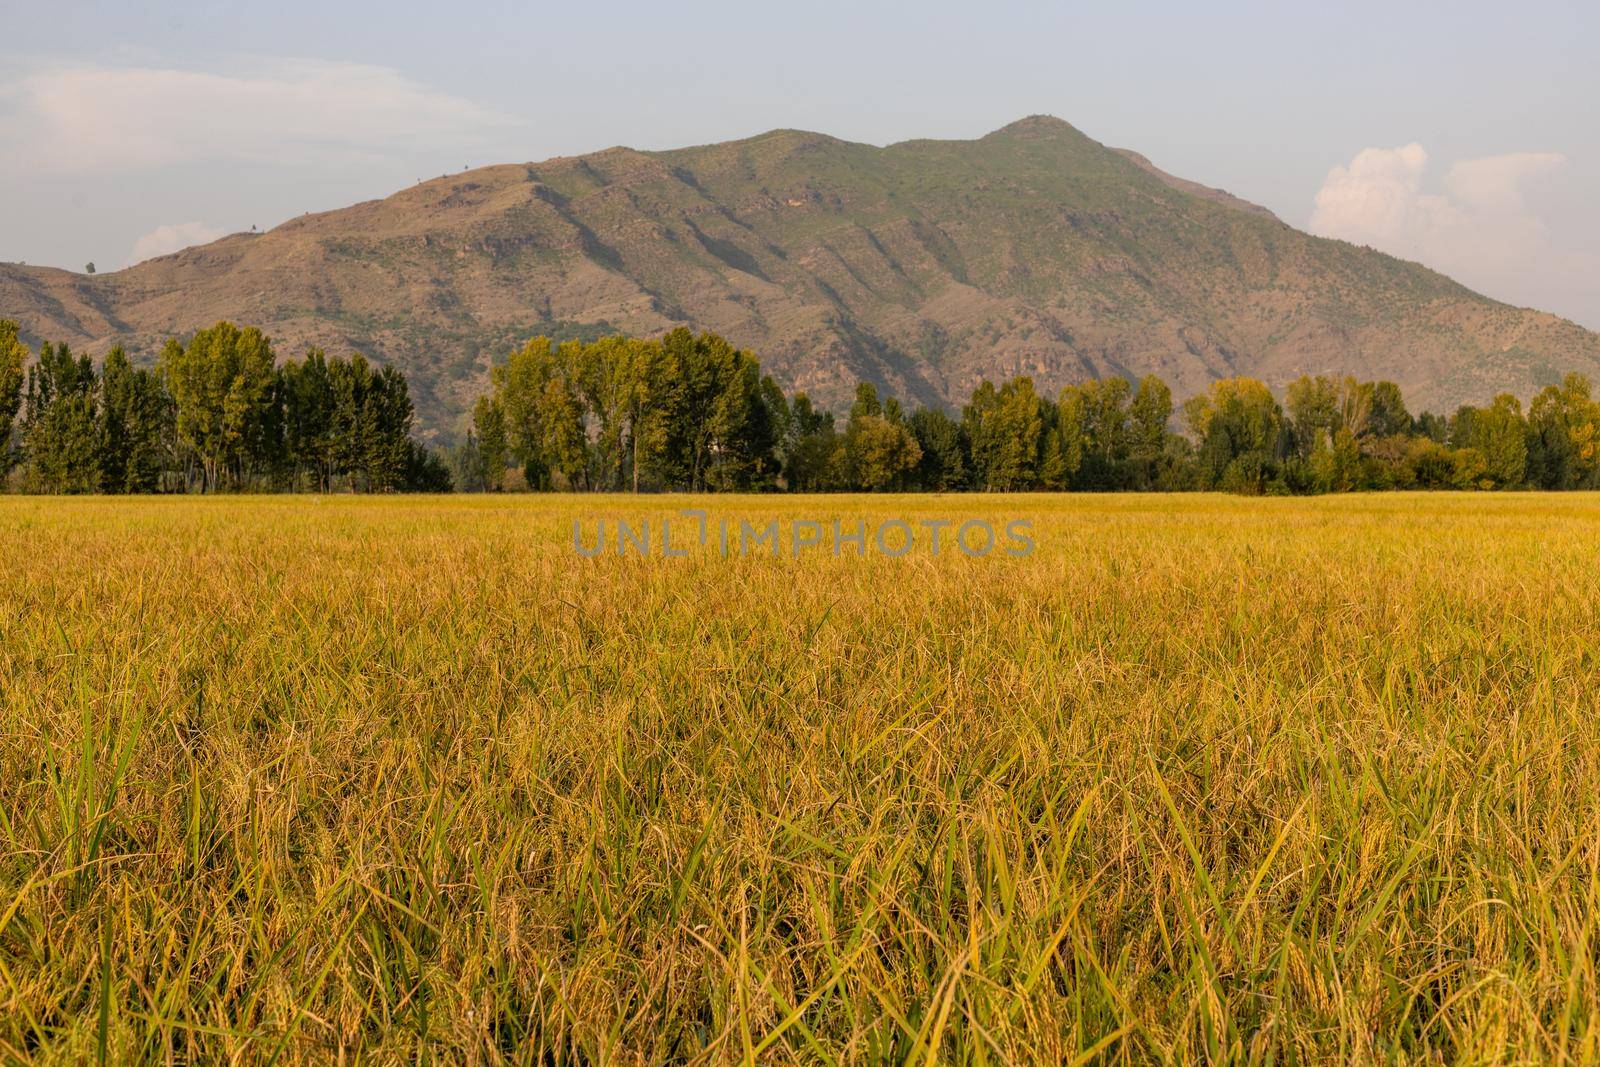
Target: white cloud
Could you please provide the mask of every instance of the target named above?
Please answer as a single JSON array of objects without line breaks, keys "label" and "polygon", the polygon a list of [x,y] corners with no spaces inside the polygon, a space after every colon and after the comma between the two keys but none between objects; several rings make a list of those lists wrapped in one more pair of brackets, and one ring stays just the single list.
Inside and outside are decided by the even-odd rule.
[{"label": "white cloud", "polygon": [[1356,155],[1348,166],[1334,166],[1317,195],[1310,225],[1312,232],[1395,251],[1397,243],[1413,241],[1418,233],[1453,224],[1451,204],[1439,197],[1422,195],[1419,189],[1429,156],[1420,144],[1413,143],[1396,149],[1367,148]]},{"label": "white cloud", "polygon": [[129,266],[196,245],[208,243],[225,235],[226,231],[207,226],[199,221],[173,224],[164,224],[141,236],[135,241],[127,261]]},{"label": "white cloud", "polygon": [[1425,191],[1429,155],[1419,143],[1400,147],[1363,149],[1347,165],[1333,167],[1317,195],[1308,228],[1314,233],[1339,238],[1424,263],[1492,297],[1580,316],[1593,309],[1573,282],[1600,266],[1590,251],[1566,245],[1528,205],[1525,191],[1530,180],[1555,172],[1566,163],[1564,155],[1550,153],[1513,153],[1456,162],[1443,177],[1442,191]]},{"label": "white cloud", "polygon": [[196,161],[235,160],[300,163],[366,157],[423,144],[432,148],[473,145],[512,120],[472,102],[420,86],[390,68],[343,62],[281,59],[251,71],[222,74],[147,66],[78,66],[46,68],[26,74],[0,95],[0,136],[24,151],[9,153],[9,165],[73,172],[113,168],[157,167]]}]

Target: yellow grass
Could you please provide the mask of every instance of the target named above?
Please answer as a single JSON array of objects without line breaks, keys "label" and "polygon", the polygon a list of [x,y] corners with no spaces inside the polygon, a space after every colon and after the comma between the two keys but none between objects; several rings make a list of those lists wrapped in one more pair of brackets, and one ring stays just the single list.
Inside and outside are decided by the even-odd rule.
[{"label": "yellow grass", "polygon": [[[1600,499],[1486,494],[1266,500],[1204,497],[208,499],[0,500],[0,1060],[54,1062],[616,1062],[1600,1060]],[[727,517],[1032,518],[1033,557],[853,558],[578,559],[569,543],[573,517],[663,517],[692,502]]]}]

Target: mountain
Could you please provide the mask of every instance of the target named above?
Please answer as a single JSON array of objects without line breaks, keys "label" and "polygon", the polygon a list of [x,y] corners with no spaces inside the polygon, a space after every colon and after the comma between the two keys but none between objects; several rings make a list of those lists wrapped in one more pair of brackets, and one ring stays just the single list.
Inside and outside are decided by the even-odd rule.
[{"label": "mountain", "polygon": [[61,339],[98,353],[115,341],[148,358],[166,338],[226,318],[262,325],[288,356],[313,343],[393,362],[410,376],[425,427],[452,430],[485,382],[490,362],[535,332],[563,338],[619,331],[650,336],[680,324],[716,331],[753,350],[782,383],[842,406],[863,377],[913,402],[960,404],[980,379],[1028,374],[1049,390],[1091,376],[1161,374],[1181,399],[1220,377],[1247,373],[1278,387],[1306,371],[1395,379],[1415,407],[1445,410],[1510,389],[1522,396],[1571,369],[1600,376],[1600,337],[1553,315],[1499,304],[1417,264],[1294,230],[1257,205],[1162,172],[1141,155],[1100,145],[1059,119],[1031,116],[975,141],[909,141],[882,148],[784,129],[745,140],[662,152],[614,148],[584,156],[484,168],[421,183],[384,199],[293,219],[264,234],[239,234],[104,275],[0,264],[0,315],[19,319],[30,339]]}]

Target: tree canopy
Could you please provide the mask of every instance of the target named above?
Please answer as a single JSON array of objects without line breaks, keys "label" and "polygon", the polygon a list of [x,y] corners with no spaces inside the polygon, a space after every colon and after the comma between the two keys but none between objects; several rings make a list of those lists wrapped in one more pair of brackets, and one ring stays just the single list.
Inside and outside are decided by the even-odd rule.
[{"label": "tree canopy", "polygon": [[1158,378],[1089,380],[1045,396],[1028,377],[979,382],[959,412],[904,406],[863,381],[843,422],[799,392],[787,396],[751,353],[714,334],[677,329],[657,338],[531,339],[496,364],[460,438],[442,455],[416,441],[410,388],[402,373],[357,354],[334,358],[313,346],[299,359],[282,359],[259,329],[223,322],[167,344],[153,367],[137,367],[116,347],[100,363],[48,342],[32,353],[14,322],[0,320],[0,483],[34,492],[559,490],[564,491],[1092,491],[1213,489],[1241,493],[1315,493],[1397,488],[1512,489],[1600,489],[1600,408],[1587,378],[1574,374],[1547,386],[1525,407],[1509,393],[1449,415],[1411,412],[1393,382],[1306,375],[1288,384],[1281,401],[1260,380],[1225,378],[1183,402],[1178,430],[1172,390]]}]

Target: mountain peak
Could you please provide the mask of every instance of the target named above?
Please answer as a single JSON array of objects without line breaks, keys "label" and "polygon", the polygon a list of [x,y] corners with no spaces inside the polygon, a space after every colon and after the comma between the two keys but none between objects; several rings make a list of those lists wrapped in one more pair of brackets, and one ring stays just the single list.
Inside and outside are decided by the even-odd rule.
[{"label": "mountain peak", "polygon": [[1082,136],[1081,132],[1065,121],[1057,117],[1045,114],[1034,114],[1015,121],[992,132],[988,137],[1041,138],[1067,136]]}]

